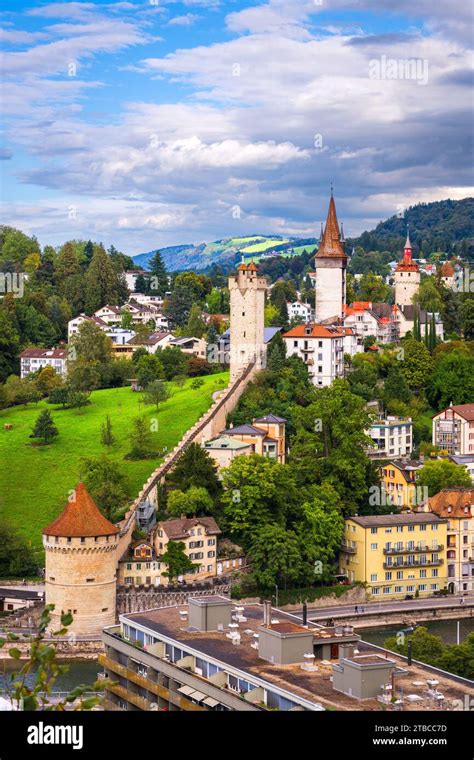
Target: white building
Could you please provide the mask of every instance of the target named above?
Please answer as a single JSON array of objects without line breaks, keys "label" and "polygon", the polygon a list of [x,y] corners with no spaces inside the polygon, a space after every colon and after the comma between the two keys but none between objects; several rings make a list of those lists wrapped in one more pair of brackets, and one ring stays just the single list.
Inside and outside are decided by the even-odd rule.
[{"label": "white building", "polygon": [[138,304],[147,306],[148,305],[154,306],[160,310],[163,308],[164,303],[164,299],[160,296],[156,295],[152,295],[140,293],[134,293],[133,296],[128,301],[133,301]]},{"label": "white building", "polygon": [[102,320],[108,325],[119,325],[121,321],[122,317],[121,308],[115,305],[109,305],[107,304],[96,311],[93,316],[94,316]]},{"label": "white building", "polygon": [[137,277],[141,275],[143,276],[147,274],[144,269],[137,269],[135,270],[129,270],[124,272],[127,288],[132,292],[134,292],[136,285],[136,281]]},{"label": "white building", "polygon": [[436,414],[432,419],[432,441],[434,445],[439,446],[442,450],[446,450],[450,454],[465,456],[474,454],[474,403],[459,405],[451,405],[446,409]]},{"label": "white building", "polygon": [[389,458],[394,459],[410,455],[413,449],[413,430],[412,421],[411,417],[401,418],[392,415],[388,415],[373,422],[367,433],[373,440],[374,444],[368,451],[369,456],[375,458]]},{"label": "white building", "polygon": [[57,374],[65,378],[67,374],[67,350],[56,348],[52,349],[40,348],[26,348],[20,355],[21,377],[22,379],[30,374],[49,366],[53,368]]},{"label": "white building", "polygon": [[89,316],[82,313],[68,322],[68,342],[70,343],[73,336],[77,334],[80,327],[84,322],[88,321],[92,322],[98,326],[101,330],[106,331],[109,327],[108,323],[98,317],[94,316]]},{"label": "white building", "polygon": [[362,349],[358,344],[357,337],[351,328],[338,326],[315,324],[298,325],[282,335],[287,349],[287,356],[297,355],[303,360],[308,368],[309,375],[314,385],[319,387],[330,385],[334,379],[344,377],[344,354],[354,355]]},{"label": "white building", "polygon": [[205,359],[207,354],[207,343],[205,340],[193,337],[183,337],[173,338],[169,342],[169,346],[176,346],[184,353]]},{"label": "white building", "polygon": [[312,309],[310,304],[298,300],[293,302],[287,302],[287,306],[288,314],[290,320],[295,319],[299,319],[306,323],[310,323],[312,316]]},{"label": "white building", "polygon": [[141,337],[137,336],[133,337],[128,341],[128,345],[134,350],[140,347],[147,349],[148,353],[155,354],[157,350],[166,348],[174,340],[174,336],[170,333],[165,331],[157,331],[152,333],[147,337]]}]

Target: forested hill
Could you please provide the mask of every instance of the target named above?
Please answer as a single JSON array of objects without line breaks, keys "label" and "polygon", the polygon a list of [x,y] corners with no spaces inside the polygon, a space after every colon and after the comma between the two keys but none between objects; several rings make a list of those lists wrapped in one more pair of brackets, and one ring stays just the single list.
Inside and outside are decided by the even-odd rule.
[{"label": "forested hill", "polygon": [[448,199],[439,202],[423,203],[408,208],[403,216],[394,215],[387,220],[379,223],[374,230],[365,232],[356,239],[350,240],[356,247],[361,246],[366,251],[391,251],[396,259],[400,256],[406,236],[407,223],[409,226],[410,236],[415,256],[421,254],[425,256],[438,251],[450,253],[454,252],[464,256],[474,253],[474,198],[466,198],[458,201]]}]

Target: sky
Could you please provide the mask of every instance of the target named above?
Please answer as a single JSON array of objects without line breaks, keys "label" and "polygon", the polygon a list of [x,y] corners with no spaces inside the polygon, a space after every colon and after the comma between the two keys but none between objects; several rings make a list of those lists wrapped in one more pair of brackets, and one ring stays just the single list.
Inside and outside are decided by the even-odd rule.
[{"label": "sky", "polygon": [[472,5],[464,0],[281,0],[133,0],[121,2],[40,2],[4,0],[1,13],[2,69],[0,157],[3,222],[37,236],[41,245],[59,245],[71,238],[93,239],[132,255],[160,247],[254,234],[317,236],[326,213],[331,183],[346,236],[353,236],[416,203],[472,195],[472,168]]}]

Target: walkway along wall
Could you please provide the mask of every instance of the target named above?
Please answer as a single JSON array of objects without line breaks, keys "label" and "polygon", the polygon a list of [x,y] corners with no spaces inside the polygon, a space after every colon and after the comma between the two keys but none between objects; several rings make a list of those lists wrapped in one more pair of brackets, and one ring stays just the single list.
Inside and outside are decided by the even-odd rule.
[{"label": "walkway along wall", "polygon": [[166,475],[175,465],[178,460],[191,443],[201,444],[214,437],[225,427],[227,415],[233,410],[245,389],[257,371],[255,362],[247,366],[237,379],[226,388],[220,396],[192,427],[188,429],[178,444],[150,476],[139,493],[132,506],[122,522],[117,552],[117,562],[125,552],[131,542],[136,519],[136,511],[141,502],[147,499],[157,506],[157,485],[163,481]]}]

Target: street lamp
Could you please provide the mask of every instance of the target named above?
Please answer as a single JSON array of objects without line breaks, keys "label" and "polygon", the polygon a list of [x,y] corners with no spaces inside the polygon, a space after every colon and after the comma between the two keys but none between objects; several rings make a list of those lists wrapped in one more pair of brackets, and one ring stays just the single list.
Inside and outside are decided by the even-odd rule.
[{"label": "street lamp", "polygon": [[278,609],[278,586],[279,585],[275,584],[275,605]]}]

